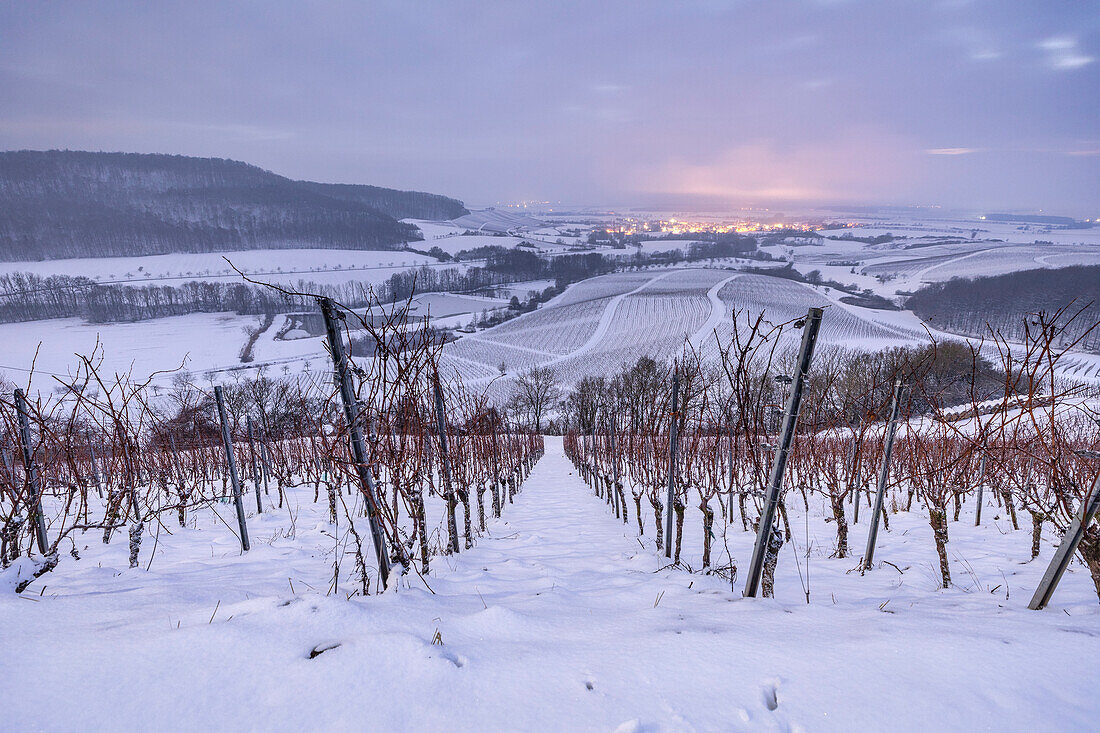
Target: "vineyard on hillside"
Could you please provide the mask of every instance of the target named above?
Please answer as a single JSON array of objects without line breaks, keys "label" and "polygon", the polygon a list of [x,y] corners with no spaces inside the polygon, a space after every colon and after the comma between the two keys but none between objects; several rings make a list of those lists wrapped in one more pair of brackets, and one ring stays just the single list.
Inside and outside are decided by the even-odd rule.
[{"label": "vineyard on hillside", "polygon": [[211,388],[177,378],[169,391],[100,370],[101,351],[83,358],[76,379],[54,395],[29,399],[17,388],[0,396],[3,469],[0,473],[0,560],[4,582],[20,592],[62,563],[78,561],[89,543],[127,543],[131,569],[152,561],[161,533],[208,536],[222,546],[229,536],[246,553],[254,542],[275,540],[249,533],[249,524],[270,527],[265,515],[291,513],[306,513],[328,523],[337,554],[330,557],[332,590],[349,585],[353,593],[369,594],[387,586],[390,574],[428,574],[434,556],[470,548],[486,527],[486,516],[500,517],[542,452],[542,438],[506,421],[478,392],[465,390],[459,378],[439,379],[439,345],[408,337],[411,301],[382,318],[357,323],[381,345],[374,358],[356,362],[345,357],[341,321],[357,318],[326,304],[335,374],[253,379]]},{"label": "vineyard on hillside", "polygon": [[[575,429],[565,437],[565,450],[586,481],[620,521],[652,540],[672,565],[696,572],[717,573],[754,596],[757,581],[766,597],[774,594],[775,570],[784,547],[790,545],[806,601],[811,603],[810,563],[853,558],[858,572],[906,571],[891,562],[897,535],[878,535],[880,519],[886,530],[899,513],[905,516],[905,534],[924,537],[935,554],[935,586],[949,589],[974,568],[948,550],[953,527],[994,523],[1017,539],[1009,554],[1035,560],[1042,551],[1044,532],[1052,530],[1066,552],[1052,582],[1045,576],[1031,607],[1044,606],[1075,551],[1088,570],[1100,598],[1100,527],[1092,521],[1100,502],[1100,414],[1096,392],[1055,377],[1066,321],[1040,317],[1040,326],[1022,350],[1001,346],[1001,384],[979,374],[992,368],[973,353],[890,356],[805,358],[802,368],[778,357],[783,332],[802,341],[800,356],[811,354],[819,326],[804,319],[777,324],[747,318],[720,356],[721,368],[714,373],[690,352],[675,362],[641,362],[607,378],[582,383],[569,398]],[[849,533],[862,514],[871,531],[865,548],[850,546]],[[957,359],[957,375],[947,379],[946,359]],[[1003,559],[993,572],[1015,573]],[[740,536],[756,538],[751,554]],[[923,516],[927,526],[914,525],[912,512]]]},{"label": "vineyard on hillside", "polygon": [[[573,285],[564,294],[542,308],[485,331],[464,337],[444,348],[443,363],[468,382],[483,383],[501,378],[500,365],[511,376],[539,365],[553,368],[565,383],[608,373],[645,355],[664,360],[677,356],[687,341],[710,363],[716,363],[717,343],[727,343],[732,334],[734,314],[764,313],[771,323],[789,322],[813,306],[829,306],[821,339],[828,344],[859,350],[927,342],[927,333],[909,324],[888,324],[875,319],[873,311],[839,302],[834,294],[789,279],[725,270],[693,269],[665,270],[605,275]],[[492,387],[498,397],[508,391],[502,386]]]}]

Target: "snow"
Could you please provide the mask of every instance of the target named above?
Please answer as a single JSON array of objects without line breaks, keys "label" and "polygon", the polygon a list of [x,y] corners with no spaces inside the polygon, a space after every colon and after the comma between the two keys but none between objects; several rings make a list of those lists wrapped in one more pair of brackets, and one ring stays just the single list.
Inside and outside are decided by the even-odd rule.
[{"label": "snow", "polygon": [[[779,278],[726,270],[686,267],[611,274],[579,282],[541,308],[496,327],[469,336],[444,349],[444,354],[484,367],[480,376],[467,372],[463,375],[468,384],[499,378],[496,368],[502,360],[510,367],[526,368],[536,364],[553,367],[567,386],[585,376],[606,374],[645,355],[663,360],[678,355],[688,341],[706,358],[716,358],[714,330],[724,339],[730,338],[734,308],[754,315],[762,311],[776,324],[802,317],[810,306],[829,306],[822,331],[822,342],[865,350],[927,342],[927,334],[913,313],[877,311],[839,302],[843,293]],[[530,353],[526,357],[501,359],[510,348]],[[494,345],[499,351],[471,348],[471,342]]]},{"label": "snow", "polygon": [[450,221],[453,225],[477,231],[496,232],[510,232],[518,230],[545,228],[546,223],[521,211],[509,211],[490,208],[488,209],[472,211],[468,214]]},{"label": "snow", "polygon": [[[975,239],[996,240],[1015,243],[1030,244],[1037,240],[1048,241],[1058,244],[1079,244],[1100,246],[1100,226],[1084,229],[1067,229],[1052,225],[997,222],[973,218],[967,219],[899,219],[891,221],[875,220],[865,220],[855,227],[832,230],[819,230],[820,234],[827,236],[843,236],[846,232],[856,237],[873,237],[885,234],[908,237],[915,241],[922,237],[937,238],[955,238],[970,239],[971,232],[976,232]],[[860,216],[854,219],[859,222]]]},{"label": "snow", "polygon": [[[753,314],[763,311],[776,324],[802,316],[810,306],[827,306],[821,341],[864,350],[928,342],[924,324],[910,311],[881,311],[840,303],[843,291],[732,270],[685,266],[616,273],[581,281],[536,310],[493,328],[459,340],[480,343],[445,347],[444,354],[462,362],[454,364],[467,384],[486,384],[500,377],[498,367],[503,360],[511,372],[538,364],[554,366],[567,384],[590,374],[602,374],[645,355],[668,359],[688,340],[708,358],[715,356],[714,329],[725,339],[732,333],[730,317],[734,308]],[[189,315],[135,323],[87,324],[73,318],[0,325],[0,337],[8,346],[0,363],[0,375],[23,384],[38,344],[42,344],[36,365],[44,378],[38,387],[51,389],[49,373],[67,375],[77,362],[74,353],[89,354],[98,336],[105,346],[107,372],[134,370],[134,377],[143,379],[155,371],[176,369],[186,357],[186,369],[197,374],[266,368],[281,372],[315,368],[326,358],[321,338],[274,340],[283,316],[256,341],[253,363],[240,365],[238,355],[245,339],[244,328],[257,326],[259,318],[226,313]],[[501,289],[499,298],[439,293],[419,296],[419,313],[430,312],[438,326],[464,327],[484,310],[503,307],[512,294],[525,298],[530,290],[545,288],[551,281],[536,281]],[[1063,358],[1059,370],[1068,376],[1091,382],[1100,381],[1100,355],[1075,353]],[[938,339],[962,338],[931,329]],[[719,281],[725,286],[709,293]],[[992,358],[993,345],[985,344]]]},{"label": "snow", "polygon": [[[888,297],[920,288],[924,284],[959,277],[983,277],[1030,269],[1100,264],[1100,228],[1082,229],[1059,229],[1051,226],[1004,224],[971,219],[951,220],[901,220],[887,223],[872,221],[855,227],[820,231],[825,236],[873,237],[888,234],[901,238],[885,244],[874,245],[848,240],[822,240],[821,246],[812,248],[776,246],[765,247],[771,254],[787,256],[802,274],[818,269],[825,278],[858,285]],[[896,278],[886,283],[878,282],[877,276]],[[851,264],[837,265],[829,262],[855,263],[855,274]]]},{"label": "snow", "polygon": [[[128,570],[124,540],[104,546],[92,535],[76,538],[81,561],[65,555],[57,569],[34,583],[22,597],[0,590],[0,704],[7,730],[538,730],[615,731],[748,730],[1090,730],[1100,709],[1093,687],[1100,670],[1096,631],[1100,614],[1087,572],[1072,566],[1046,612],[1030,612],[1025,605],[1053,550],[1048,537],[1039,560],[1028,563],[1029,530],[1012,531],[990,505],[984,527],[952,522],[950,552],[960,578],[949,591],[934,590],[935,552],[927,523],[918,513],[891,515],[891,530],[880,535],[879,567],[863,576],[848,572],[858,561],[829,559],[831,529],[814,503],[806,519],[799,500],[789,501],[797,546],[780,556],[776,600],[746,599],[720,577],[670,568],[652,544],[652,516],[639,539],[633,515],[625,526],[579,481],[556,439],[549,438],[545,455],[501,520],[495,520],[473,550],[436,560],[430,577],[407,577],[381,596],[346,598],[350,583],[330,593],[335,528],[327,524],[325,502],[312,504],[312,490],[292,494],[295,508],[250,517],[254,548],[243,557],[228,528],[208,515],[191,528],[163,527],[153,556],[151,537],[142,544],[141,569]],[[747,561],[752,534],[715,528],[741,565]],[[793,558],[810,544],[811,604],[806,604]],[[684,556],[694,565],[699,539],[697,515],[688,514]],[[862,546],[866,523],[852,526],[852,546]],[[311,650],[333,647],[310,660]],[[218,509],[232,523],[229,506]]]},{"label": "snow", "polygon": [[[55,275],[85,276],[102,282],[119,282],[134,285],[176,285],[189,281],[241,282],[241,277],[225,259],[244,272],[263,282],[292,283],[303,280],[325,283],[338,283],[353,280],[372,282],[382,282],[397,272],[424,265],[439,266],[439,261],[429,256],[403,251],[377,251],[322,249],[271,249],[193,254],[182,253],[141,257],[89,258],[24,262],[0,262],[0,273],[17,272],[30,272],[44,276]],[[419,248],[424,243],[414,242],[412,246]]]},{"label": "snow", "polygon": [[[768,312],[771,321],[789,320],[812,305],[829,305],[822,335],[825,341],[867,349],[928,341],[924,326],[912,313],[878,311],[842,304],[837,290],[748,275],[732,278],[716,293],[707,292],[744,264],[727,259],[618,273],[577,283],[537,310],[473,337],[483,343],[463,346],[455,364],[468,382],[484,384],[499,377],[498,364],[553,363],[570,379],[615,368],[648,350],[660,358],[678,351],[674,339],[688,339],[705,352],[714,352],[713,331],[729,335],[729,313],[720,314],[718,306]],[[980,276],[1022,269],[1100,263],[1100,228],[1073,230],[990,222],[961,217],[937,219],[898,214],[878,218],[852,217],[860,226],[824,231],[826,235],[874,236],[889,233],[907,238],[881,245],[825,239],[815,247],[766,246],[767,252],[790,259],[801,273],[819,270],[825,278],[855,285],[887,297],[957,275]],[[70,319],[0,326],[0,339],[10,346],[0,360],[0,374],[13,379],[25,374],[37,343],[43,342],[38,369],[66,374],[74,362],[73,352],[87,352],[100,333],[108,344],[110,369],[125,369],[133,362],[138,376],[175,367],[188,354],[188,368],[197,373],[241,368],[236,356],[244,340],[243,328],[257,323],[251,317],[198,315],[133,324],[86,325]],[[320,249],[274,249],[227,253],[234,264],[261,281],[295,285],[302,280],[334,285],[354,281],[378,283],[413,266],[461,268],[481,263],[442,263],[421,254]],[[546,258],[571,251],[554,241],[566,229],[584,234],[602,217],[555,217],[552,226],[512,209],[485,210],[455,222],[405,219],[420,228],[425,240],[410,245],[426,250],[435,245],[450,253],[490,245],[514,247],[527,240]],[[0,272],[25,271],[89,276],[104,282],[177,285],[190,280],[241,281],[220,253],[0,263]],[[282,323],[279,319],[255,346],[256,361],[247,367],[297,371],[324,354],[320,339],[273,340]],[[670,271],[710,272],[677,293],[685,302],[642,305],[642,297],[626,300],[616,309],[614,299]],[[456,296],[440,295],[431,310],[439,325],[464,327],[484,309],[501,303],[450,300]],[[1100,381],[1100,355],[1072,354],[1062,361],[1063,374],[1087,381]],[[497,295],[525,299],[531,289],[542,291],[551,281],[503,286]],[[688,248],[692,239],[645,241],[641,249],[648,253]],[[510,236],[462,235],[480,223],[509,224]],[[638,248],[591,250],[628,261]],[[908,249],[902,247],[950,238],[951,242]],[[590,343],[602,317],[608,326]],[[583,346],[573,361],[562,361]]]},{"label": "snow", "polygon": [[[200,313],[128,323],[93,324],[74,318],[0,324],[0,341],[7,344],[0,365],[0,377],[25,385],[33,360],[37,374],[33,384],[46,392],[54,386],[53,375],[66,378],[80,363],[77,355],[90,356],[98,341],[102,348],[102,370],[105,375],[131,372],[135,380],[143,381],[155,372],[183,369],[197,376],[214,372],[218,382],[238,371],[253,373],[258,369],[285,370],[322,369],[328,358],[322,338],[297,330],[289,331],[283,339],[274,339],[286,316],[277,314],[271,327],[259,336],[253,351],[254,361],[243,365],[238,358],[246,339],[245,329],[258,327],[263,318],[226,313]],[[507,299],[445,293],[429,293],[417,296],[410,312],[413,318],[429,315],[436,326],[458,327],[483,311],[507,307]],[[168,382],[172,376],[170,372],[157,378],[161,382]]]},{"label": "snow", "polygon": [[[43,379],[34,381],[37,387],[48,391],[52,382],[48,373],[64,376],[74,372],[79,361],[76,355],[91,356],[98,340],[102,347],[104,375],[132,372],[134,380],[143,380],[156,371],[178,369],[181,365],[192,373],[239,364],[238,354],[246,340],[244,329],[259,324],[257,316],[238,316],[232,313],[194,314],[132,323],[88,324],[76,318],[5,324],[0,324],[0,341],[5,345],[0,375],[18,383],[25,383],[33,360]],[[257,351],[270,354],[272,350],[263,345]],[[263,335],[271,339],[274,328]]]},{"label": "snow", "polygon": [[679,249],[686,255],[690,247],[696,240],[685,239],[681,240],[651,240],[629,245],[624,250],[610,250],[605,254],[631,257],[638,253],[645,254],[650,254],[668,252]]},{"label": "snow", "polygon": [[490,290],[499,297],[509,299],[514,296],[524,300],[528,298],[531,293],[538,293],[540,294],[548,288],[555,285],[555,281],[551,279],[543,279],[539,280],[522,281],[494,287]]},{"label": "snow", "polygon": [[507,248],[513,248],[526,241],[520,238],[508,236],[496,236],[487,234],[469,235],[455,234],[457,235],[434,239],[424,242],[422,249],[428,251],[434,247],[438,247],[447,253],[453,255],[466,250],[472,250],[482,247],[493,246]]},{"label": "snow", "polygon": [[402,223],[412,224],[419,229],[424,240],[421,245],[428,249],[434,242],[431,240],[446,237],[456,236],[465,231],[465,228],[457,226],[447,221],[436,221],[407,218],[402,220]]}]

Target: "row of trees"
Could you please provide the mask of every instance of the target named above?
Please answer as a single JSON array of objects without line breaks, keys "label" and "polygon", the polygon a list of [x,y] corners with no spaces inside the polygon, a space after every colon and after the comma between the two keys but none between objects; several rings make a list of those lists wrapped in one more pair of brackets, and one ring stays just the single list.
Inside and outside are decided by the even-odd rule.
[{"label": "row of trees", "polygon": [[[560,292],[570,283],[614,271],[622,264],[613,258],[591,253],[544,258],[526,251],[493,247],[483,266],[437,268],[426,266],[396,273],[379,286],[359,280],[327,285],[302,280],[282,290],[241,282],[192,281],[178,286],[100,284],[89,278],[58,275],[46,276],[22,272],[0,274],[0,323],[80,316],[93,323],[130,322],[200,312],[233,312],[244,315],[292,312],[310,308],[312,298],[322,294],[350,307],[363,308],[375,300],[385,303],[405,301],[415,293],[440,292],[470,292],[527,280],[551,279],[555,282],[551,295]],[[653,264],[649,258],[640,264]]]}]

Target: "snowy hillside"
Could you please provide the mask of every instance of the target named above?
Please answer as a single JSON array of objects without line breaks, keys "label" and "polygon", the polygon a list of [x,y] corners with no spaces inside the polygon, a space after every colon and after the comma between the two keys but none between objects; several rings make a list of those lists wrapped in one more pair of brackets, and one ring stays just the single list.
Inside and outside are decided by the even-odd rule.
[{"label": "snowy hillside", "polygon": [[0,151],[0,260],[18,261],[83,257],[111,257],[189,252],[210,252],[273,248],[329,247],[370,250],[392,250],[417,237],[414,230],[396,220],[412,216],[427,218],[461,216],[467,212],[460,202],[437,195],[364,186],[340,185],[295,181],[244,163],[212,158],[70,151]]},{"label": "snowy hillside", "polygon": [[[916,512],[895,514],[881,553],[891,563],[865,575],[849,572],[856,561],[828,558],[830,529],[816,503],[808,515],[792,501],[791,518],[808,577],[790,556],[779,566],[776,599],[743,599],[721,578],[666,566],[649,533],[640,538],[582,484],[556,438],[502,519],[492,520],[475,549],[443,561],[430,578],[406,577],[391,593],[349,601],[331,588],[333,541],[322,509],[302,487],[281,511],[249,516],[260,542],[244,555],[225,526],[208,510],[191,527],[162,532],[147,568],[127,569],[125,543],[80,542],[83,561],[66,563],[28,597],[0,594],[5,635],[1,665],[12,672],[0,690],[7,723],[13,729],[70,730],[74,728],[328,730],[362,728],[364,709],[385,729],[654,731],[659,730],[781,730],[836,731],[899,729],[1091,730],[1097,710],[1091,687],[1100,670],[1093,640],[1099,615],[1087,575],[1076,571],[1063,581],[1056,612],[1029,612],[1025,606],[1052,550],[1030,563],[1001,519],[976,528],[959,521],[952,529],[952,555],[971,569],[955,589],[936,591],[929,527]],[[753,534],[719,529],[733,555],[746,558]],[[1036,674],[1036,658],[1057,657],[1071,675]],[[178,674],[201,660],[203,674]],[[64,690],[66,705],[50,704],[57,690]]]},{"label": "snowy hillside", "polygon": [[909,315],[867,309],[840,303],[833,294],[797,282],[769,276],[708,269],[671,269],[607,275],[577,284],[543,308],[486,331],[468,335],[445,349],[445,362],[469,383],[497,378],[501,362],[512,373],[537,365],[554,367],[568,383],[589,375],[605,374],[645,355],[664,360],[678,355],[688,342],[702,353],[713,353],[716,332],[726,344],[735,310],[756,315],[763,311],[776,325],[803,316],[810,306],[827,306],[822,342],[864,349],[923,342],[924,332],[918,319]]}]

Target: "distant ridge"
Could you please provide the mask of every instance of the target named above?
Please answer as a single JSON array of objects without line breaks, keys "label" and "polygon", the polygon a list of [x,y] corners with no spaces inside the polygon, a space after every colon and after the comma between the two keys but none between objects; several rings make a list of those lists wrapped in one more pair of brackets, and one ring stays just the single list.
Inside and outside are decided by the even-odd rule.
[{"label": "distant ridge", "polygon": [[8,261],[163,254],[175,252],[211,252],[249,249],[302,247],[392,250],[420,237],[416,228],[397,219],[452,219],[469,213],[460,201],[435,194],[393,190],[374,186],[296,181],[239,161],[156,154],[56,151],[0,151],[0,260]]},{"label": "distant ridge", "polygon": [[537,228],[545,226],[544,222],[528,215],[490,208],[483,210],[469,212],[457,217],[452,217],[451,224],[468,228],[472,230],[500,233],[505,233],[520,228]]},{"label": "distant ridge", "polygon": [[1083,222],[1079,222],[1071,217],[1059,216],[1000,213],[990,213],[980,217],[984,220],[995,222],[1038,224],[1080,228],[1088,228],[1083,226]]}]

